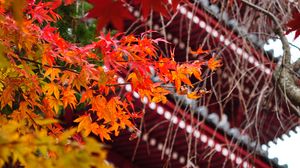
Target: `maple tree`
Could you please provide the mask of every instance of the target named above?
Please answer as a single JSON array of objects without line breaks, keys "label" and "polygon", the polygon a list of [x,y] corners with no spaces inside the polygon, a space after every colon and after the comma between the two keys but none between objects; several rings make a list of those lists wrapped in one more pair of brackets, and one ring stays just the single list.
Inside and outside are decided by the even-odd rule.
[{"label": "maple tree", "polygon": [[[193,76],[199,81],[203,79],[202,68],[207,68],[214,71],[221,66],[220,60],[213,57],[207,61],[198,61],[178,63],[174,60],[174,52],[170,58],[162,55],[158,47],[159,43],[166,43],[164,39],[159,38],[151,39],[148,31],[140,35],[125,35],[121,33],[114,34],[102,32],[95,40],[87,44],[73,43],[62,38],[57,27],[53,26],[60,22],[61,16],[57,12],[61,6],[73,4],[75,0],[55,0],[51,1],[17,0],[1,0],[0,5],[0,59],[1,63],[0,84],[0,166],[8,164],[17,164],[32,167],[39,161],[43,161],[44,167],[64,167],[75,164],[78,157],[86,163],[81,167],[98,166],[110,166],[104,163],[105,153],[102,147],[94,139],[87,137],[92,133],[102,140],[110,140],[113,133],[116,137],[122,129],[129,128],[138,131],[134,124],[133,120],[138,117],[133,105],[131,95],[119,96],[125,85],[131,85],[132,90],[151,101],[166,103],[168,94],[174,93],[185,94],[192,99],[197,99],[207,92],[197,89],[188,92],[186,87],[194,88],[193,82],[189,79]],[[126,2],[109,0],[101,1],[88,0],[95,6],[87,16],[97,18],[99,31],[106,24],[111,23],[119,30],[123,30],[123,19],[132,19],[131,15],[125,7]],[[142,7],[143,15],[146,19],[151,9],[166,15],[166,9],[162,1],[149,1],[143,0],[134,2]],[[158,83],[152,80],[152,75],[151,68],[159,79]],[[208,54],[208,51],[198,50],[195,54]],[[118,84],[118,79],[121,75],[125,78],[124,82]],[[181,1],[174,1],[175,7]],[[172,89],[165,87],[167,85],[173,85]],[[71,112],[71,119],[66,117]]]}]

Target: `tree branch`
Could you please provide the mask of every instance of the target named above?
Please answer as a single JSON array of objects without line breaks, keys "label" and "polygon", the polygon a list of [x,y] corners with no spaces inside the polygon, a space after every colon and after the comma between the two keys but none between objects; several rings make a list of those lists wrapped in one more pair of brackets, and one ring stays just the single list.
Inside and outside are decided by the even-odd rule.
[{"label": "tree branch", "polygon": [[42,63],[38,62],[35,61],[27,58],[21,57],[19,57],[20,59],[25,61],[33,63],[39,65],[51,68],[55,68],[63,70],[66,70],[74,73],[79,74],[79,72],[75,70],[67,68],[63,66],[52,66],[45,64],[43,65]]},{"label": "tree branch", "polygon": [[[282,47],[284,52],[283,54],[282,65],[277,67],[275,70],[274,75],[275,80],[279,82],[279,85],[287,99],[293,103],[293,105],[298,106],[300,105],[300,89],[295,82],[295,78],[293,73],[290,71],[294,69],[292,64],[291,63],[291,55],[290,48],[289,44],[282,27],[278,20],[278,18],[273,14],[265,9],[258,6],[246,0],[241,0],[243,3],[252,8],[262,13],[263,13],[272,19],[275,24],[276,28],[275,27],[274,33],[278,35],[282,44]],[[296,110],[296,112],[299,116],[299,110]],[[296,109],[298,108],[293,108]]]},{"label": "tree branch", "polygon": [[290,65],[291,56],[289,44],[284,32],[282,28],[280,23],[279,22],[277,17],[273,14],[265,9],[262,8],[254,4],[253,3],[246,0],[241,0],[243,3],[265,14],[271,18],[275,24],[276,28],[275,27],[274,33],[278,35],[282,43],[282,47],[284,52],[283,59],[282,63],[286,65]]}]

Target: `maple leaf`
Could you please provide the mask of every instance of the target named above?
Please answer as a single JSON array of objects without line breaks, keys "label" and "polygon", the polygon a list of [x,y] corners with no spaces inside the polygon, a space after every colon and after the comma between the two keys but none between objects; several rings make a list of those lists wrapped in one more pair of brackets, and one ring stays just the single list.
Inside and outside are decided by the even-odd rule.
[{"label": "maple leaf", "polygon": [[86,101],[88,99],[92,98],[93,96],[93,90],[91,89],[87,89],[86,91],[81,94],[82,95],[81,98],[80,103],[82,103]]},{"label": "maple leaf", "polygon": [[113,131],[116,133],[113,135],[118,136],[119,134],[119,132],[120,124],[119,124],[115,122],[114,123],[109,129],[109,131]]},{"label": "maple leaf", "polygon": [[202,95],[197,93],[196,91],[192,92],[187,94],[187,98],[192,99],[197,99],[201,97]]},{"label": "maple leaf", "polygon": [[159,102],[166,103],[167,101],[166,94],[167,96],[170,92],[170,91],[165,89],[161,87],[157,87],[157,88],[152,89],[153,95],[152,101],[157,103]]},{"label": "maple leaf", "polygon": [[156,68],[159,73],[158,74],[158,75],[162,81],[166,82],[172,79],[172,75],[171,72],[173,72],[176,68],[176,63],[173,59],[171,60],[168,58],[163,58],[161,55],[159,59],[155,64],[155,70]]},{"label": "maple leaf", "polygon": [[[47,4],[53,9],[56,9],[57,8],[62,4],[62,0],[54,0],[52,2],[44,3]],[[40,4],[39,6],[41,6]]]},{"label": "maple leaf", "polygon": [[28,14],[30,14],[32,19],[38,21],[41,25],[44,21],[47,22],[52,22],[56,21],[61,18],[60,17],[58,14],[53,11],[61,5],[61,0],[56,0],[52,2],[44,2],[46,3],[40,2],[36,5],[32,5],[32,6],[29,11]]},{"label": "maple leaf", "polygon": [[77,105],[77,101],[75,95],[76,92],[73,90],[69,88],[65,89],[64,89],[62,93],[63,97],[62,98],[63,105],[65,109],[69,104],[70,106],[73,110],[76,106]]},{"label": "maple leaf", "polygon": [[134,0],[135,4],[140,4],[142,12],[142,14],[145,20],[148,17],[151,11],[152,10],[156,12],[161,13],[163,16],[168,17],[168,11],[165,6],[165,4],[168,4],[168,0]]},{"label": "maple leaf", "polygon": [[51,96],[47,98],[48,100],[49,106],[54,109],[54,110],[57,114],[59,111],[60,106],[63,105],[61,101],[58,99],[52,96]]},{"label": "maple leaf", "polygon": [[293,19],[291,20],[287,23],[288,29],[286,33],[287,34],[289,34],[291,32],[296,31],[295,34],[294,40],[295,39],[299,36],[300,36],[300,12],[294,12],[293,15]]},{"label": "maple leaf", "polygon": [[210,58],[207,63],[208,68],[212,71],[214,71],[218,68],[222,66],[221,60],[215,59],[217,58],[213,56],[213,57]]},{"label": "maple leaf", "polygon": [[107,122],[108,122],[112,121],[112,117],[110,112],[107,106],[108,106],[108,103],[105,97],[101,95],[97,95],[99,96],[93,97],[91,99],[91,103],[92,107],[91,109],[92,111],[96,111],[97,117],[98,115],[98,120],[104,119],[106,123]]},{"label": "maple leaf", "polygon": [[114,27],[120,31],[123,31],[124,27],[123,23],[125,19],[133,20],[134,18],[128,10],[123,6],[123,2],[119,0],[88,0],[88,2],[92,4],[95,7],[91,10],[90,10],[87,17],[98,18],[98,24],[97,26],[98,30],[99,30],[109,23],[112,23]]},{"label": "maple leaf", "polygon": [[191,82],[189,78],[188,79],[187,75],[180,73],[179,72],[178,77],[179,77],[181,81],[190,86],[193,87]]},{"label": "maple leaf", "polygon": [[8,106],[12,107],[12,103],[14,100],[15,90],[14,92],[15,88],[13,86],[9,85],[8,85],[1,94],[0,98],[1,108],[1,109],[7,105],[10,105]]},{"label": "maple leaf", "polygon": [[79,132],[83,130],[85,130],[84,135],[84,136],[88,136],[92,130],[91,128],[92,124],[92,120],[90,116],[91,115],[84,115],[82,116],[81,116],[74,120],[74,122],[79,123],[77,130],[77,132]]},{"label": "maple leaf", "polygon": [[49,66],[53,66],[53,65],[55,62],[55,58],[53,57],[53,53],[50,51],[45,50],[42,54],[42,65],[44,65],[48,64]]},{"label": "maple leaf", "polygon": [[47,69],[44,75],[44,77],[46,77],[50,75],[50,80],[53,81],[54,79],[59,77],[59,72],[60,74],[61,70],[57,68],[48,68],[48,71]]},{"label": "maple leaf", "polygon": [[175,84],[176,91],[179,91],[181,87],[181,81],[177,74],[179,74],[174,71],[170,72],[172,73],[172,80],[174,80],[174,84]]},{"label": "maple leaf", "polygon": [[[54,0],[51,4],[52,8],[55,9],[59,7],[62,3],[62,0]],[[74,0],[64,0],[64,4],[65,6],[70,5],[76,1]]]},{"label": "maple leaf", "polygon": [[190,50],[190,53],[194,55],[207,54],[209,53],[209,50],[204,50],[202,49],[204,48],[200,47],[195,51]]},{"label": "maple leaf", "polygon": [[88,83],[87,79],[88,77],[86,73],[86,71],[81,71],[79,75],[77,75],[76,79],[75,77],[72,84],[74,88],[75,87],[79,92],[81,89],[81,87],[86,88]]},{"label": "maple leaf", "polygon": [[184,68],[186,74],[190,75],[188,76],[194,75],[194,77],[195,77],[200,81],[202,81],[202,77],[201,76],[202,72],[201,71],[201,67],[205,64],[204,62],[200,62],[198,59],[197,61],[195,61],[191,64],[184,64],[180,66],[183,68]]},{"label": "maple leaf", "polygon": [[117,113],[119,112],[117,111],[119,107],[120,101],[119,102],[118,97],[114,97],[112,98],[108,101],[108,102],[106,106],[106,112],[104,113],[104,117],[106,118],[103,118],[107,121],[111,121],[113,123],[115,122]]},{"label": "maple leaf", "polygon": [[133,72],[129,74],[127,78],[127,82],[128,81],[130,80],[134,88],[138,87],[137,86],[140,82],[139,83],[139,78],[138,78],[136,73],[134,72]]},{"label": "maple leaf", "polygon": [[67,5],[65,6],[70,5],[76,1],[74,0],[66,0],[64,1],[64,5]]},{"label": "maple leaf", "polygon": [[97,136],[98,135],[99,135],[101,140],[103,141],[104,139],[109,140],[111,140],[110,135],[109,136],[110,131],[106,128],[104,127],[106,126],[100,125],[96,130],[95,132]]},{"label": "maple leaf", "polygon": [[43,89],[43,91],[46,95],[50,95],[54,94],[55,98],[58,99],[59,99],[60,96],[59,87],[58,85],[52,82],[50,83],[46,83],[48,84],[44,85],[42,89]]}]

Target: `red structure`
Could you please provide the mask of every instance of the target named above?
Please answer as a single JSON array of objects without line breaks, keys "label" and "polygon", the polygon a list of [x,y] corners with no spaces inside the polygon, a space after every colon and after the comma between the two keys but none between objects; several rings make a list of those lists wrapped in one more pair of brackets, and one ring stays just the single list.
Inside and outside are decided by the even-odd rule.
[{"label": "red structure", "polygon": [[[196,49],[199,45],[211,50],[222,50],[222,57],[225,67],[233,67],[220,71],[209,80],[212,84],[217,81],[222,83],[220,89],[229,94],[220,96],[211,96],[198,102],[174,95],[167,104],[158,104],[149,102],[146,98],[142,98],[136,93],[132,92],[130,84],[124,87],[124,91],[131,92],[136,99],[135,104],[146,112],[144,118],[136,123],[141,131],[134,140],[129,141],[131,132],[124,132],[111,143],[109,158],[117,167],[132,168],[191,167],[230,168],[237,167],[250,168],[254,167],[258,168],[283,167],[276,162],[267,158],[266,152],[261,149],[260,145],[268,142],[294,127],[291,123],[298,118],[293,115],[284,113],[287,117],[279,122],[276,110],[283,111],[285,106],[281,105],[282,109],[272,108],[274,99],[269,101],[268,108],[253,110],[259,119],[255,121],[253,129],[246,129],[245,120],[250,120],[254,117],[248,115],[241,104],[242,100],[232,95],[241,94],[246,98],[251,99],[251,88],[265,89],[264,82],[271,77],[275,64],[266,58],[259,49],[251,47],[248,41],[242,38],[224,23],[205,10],[205,3],[197,7],[192,4],[187,4],[178,7],[178,12],[174,18],[163,20],[157,15],[153,15],[153,22],[148,24],[155,30],[159,32],[176,46],[176,60],[185,61],[189,48]],[[236,63],[242,63],[249,68],[254,76],[246,76],[249,78],[258,75],[262,78],[258,83],[245,79],[242,93],[228,85],[232,72],[237,67]],[[136,17],[140,17],[139,11],[130,7],[129,9]],[[226,102],[221,110],[218,102],[222,102]],[[187,55],[190,60],[202,59]],[[213,89],[210,83],[204,86],[209,89]],[[125,82],[120,77],[119,82]],[[254,104],[259,102],[252,100]]]}]

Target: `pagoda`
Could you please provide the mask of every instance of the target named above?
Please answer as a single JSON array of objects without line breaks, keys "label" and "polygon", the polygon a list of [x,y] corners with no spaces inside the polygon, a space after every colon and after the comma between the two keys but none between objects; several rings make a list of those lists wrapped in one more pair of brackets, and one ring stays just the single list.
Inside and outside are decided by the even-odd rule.
[{"label": "pagoda", "polygon": [[[202,60],[201,56],[190,55],[190,51],[195,50],[201,46],[221,58],[223,62],[223,67],[204,81],[199,87],[208,89],[211,93],[197,101],[178,95],[170,96],[167,104],[159,104],[152,102],[133,91],[129,84],[124,85],[123,92],[130,92],[135,99],[134,104],[140,109],[144,109],[145,113],[144,118],[135,122],[140,131],[133,139],[131,130],[124,131],[109,144],[110,151],[107,158],[117,167],[124,168],[158,168],[167,167],[178,168],[185,167],[230,168],[234,167],[251,168],[287,167],[284,165],[279,165],[276,159],[269,159],[267,151],[260,146],[280,137],[290,130],[294,130],[296,126],[297,116],[290,112],[283,99],[278,99],[267,91],[267,87],[274,87],[272,76],[276,63],[262,47],[262,42],[253,34],[247,37],[241,35],[248,32],[238,25],[238,21],[230,18],[230,14],[220,10],[217,4],[211,4],[206,0],[199,0],[192,3],[179,4],[177,12],[172,18],[164,18],[157,14],[153,14],[151,21],[145,23],[140,21],[127,23],[128,27],[132,24],[144,24],[139,31],[152,30],[159,32],[152,35],[163,37],[175,46],[176,61],[181,62],[188,60]],[[141,18],[139,9],[129,5],[128,10],[137,18]],[[119,83],[125,83],[124,79],[120,76]],[[161,48],[167,47],[162,44]],[[155,80],[155,73],[152,78]]]}]

